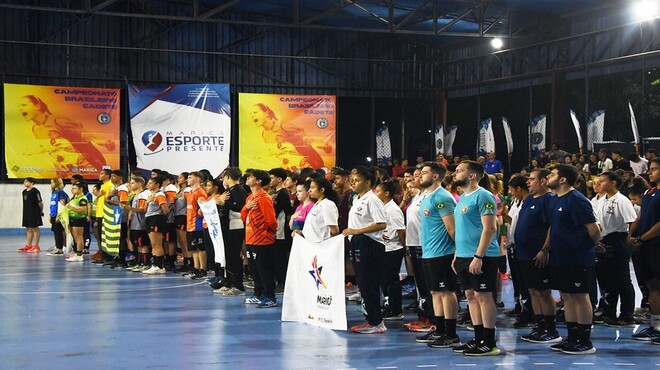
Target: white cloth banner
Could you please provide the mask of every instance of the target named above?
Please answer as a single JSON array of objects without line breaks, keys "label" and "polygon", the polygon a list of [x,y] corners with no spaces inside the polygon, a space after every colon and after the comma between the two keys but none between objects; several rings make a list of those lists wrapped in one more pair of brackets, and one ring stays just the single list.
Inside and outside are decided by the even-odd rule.
[{"label": "white cloth banner", "polygon": [[638,128],[636,121],[636,118],[631,104],[629,101],[629,107],[631,118],[631,126],[634,138],[634,141],[636,145],[640,145],[641,143]]},{"label": "white cloth banner", "polygon": [[591,150],[591,151],[595,151],[594,147],[594,143],[603,143],[604,128],[605,110],[598,110],[593,113],[589,118],[587,124],[587,148]]},{"label": "white cloth banner", "polygon": [[547,115],[543,114],[536,117],[531,121],[529,129],[529,134],[530,152],[537,153],[541,150],[546,149],[546,116]]},{"label": "white cloth banner", "polygon": [[495,152],[495,142],[492,125],[492,118],[487,119],[482,121],[479,124],[478,149],[479,155],[483,156],[489,152]]},{"label": "white cloth banner", "polygon": [[282,321],[294,321],[303,322],[313,325],[336,330],[347,330],[347,324],[345,297],[344,266],[344,238],[341,234],[320,243],[313,243],[301,236],[294,237],[288,266],[283,300]]},{"label": "white cloth banner", "polygon": [[508,154],[512,154],[513,152],[514,145],[511,131],[510,126],[506,117],[502,117],[502,122],[506,140],[507,146]]},{"label": "white cloth banner", "polygon": [[387,125],[383,125],[377,130],[376,135],[376,147],[377,163],[386,166],[391,165],[392,155],[391,142],[390,137],[389,130]]},{"label": "white cloth banner", "polygon": [[436,156],[441,153],[445,154],[445,135],[442,126],[435,126],[434,132],[435,146],[435,152]]},{"label": "white cloth banner", "polygon": [[579,149],[583,149],[583,142],[580,130],[580,124],[574,111],[570,109],[570,115],[572,120],[573,126],[574,126],[578,141],[578,147]]},{"label": "white cloth banner", "polygon": [[444,153],[447,158],[453,156],[453,146],[455,139],[457,130],[457,126],[453,125],[452,126],[448,126],[446,131],[444,135],[445,149],[445,153]]},{"label": "white cloth banner", "polygon": [[215,201],[209,200],[210,201],[202,202],[198,201],[199,206],[202,211],[204,219],[207,225],[210,236],[213,244],[215,257],[214,262],[221,264],[222,267],[226,267],[226,261],[224,244],[222,231],[220,225],[219,215]]}]

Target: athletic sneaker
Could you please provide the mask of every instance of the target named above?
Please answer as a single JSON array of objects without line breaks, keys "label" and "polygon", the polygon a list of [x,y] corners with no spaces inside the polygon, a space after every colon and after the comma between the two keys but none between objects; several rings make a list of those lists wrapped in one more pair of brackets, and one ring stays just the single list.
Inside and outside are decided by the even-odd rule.
[{"label": "athletic sneaker", "polygon": [[129,252],[125,254],[125,261],[128,262],[132,261],[136,259],[136,256],[133,254]]},{"label": "athletic sneaker", "polygon": [[277,306],[278,305],[276,301],[270,298],[266,297],[264,297],[256,307],[259,308],[272,308]]},{"label": "athletic sneaker", "polygon": [[350,329],[356,333],[365,334],[372,334],[383,333],[387,331],[387,329],[384,324],[384,321],[381,321],[378,325],[374,326],[367,323],[360,325],[354,326]]},{"label": "athletic sneaker", "polygon": [[655,339],[660,338],[660,331],[658,331],[651,327],[642,330],[632,335],[632,339],[636,340],[645,341],[651,341]]},{"label": "athletic sneaker", "polygon": [[223,293],[219,293],[224,297],[230,297],[237,296],[241,296],[245,295],[245,292],[237,288],[233,287],[231,288],[230,288]]},{"label": "athletic sneaker", "polygon": [[551,346],[550,347],[551,350],[556,351],[563,351],[564,348],[567,348],[574,345],[576,343],[570,342],[566,339],[564,339],[564,340]]},{"label": "athletic sneaker", "polygon": [[466,349],[462,353],[467,356],[493,356],[500,355],[501,353],[500,349],[495,346],[491,346],[487,345],[482,341],[482,342],[474,346],[476,347]]},{"label": "athletic sneaker", "polygon": [[404,316],[402,312],[397,314],[390,312],[392,311],[386,310],[384,312],[383,310],[382,316],[383,320],[391,321],[398,320],[403,320],[404,318]]},{"label": "athletic sneaker", "polygon": [[635,323],[634,319],[614,318],[605,318],[603,322],[605,326],[614,327],[619,327],[617,328],[626,327],[631,327],[635,325]]},{"label": "athletic sneaker", "polygon": [[251,296],[251,297],[246,298],[244,302],[246,304],[260,304],[262,299],[265,299],[262,297]]},{"label": "athletic sneaker", "polygon": [[152,266],[151,268],[142,272],[143,274],[150,275],[161,275],[166,273],[166,270],[163,268],[155,266]]},{"label": "athletic sneaker", "polygon": [[537,332],[529,337],[527,340],[532,343],[557,343],[562,342],[563,338],[562,338],[557,331],[551,332],[547,331]]},{"label": "athletic sneaker", "polygon": [[213,290],[213,293],[218,294],[222,294],[229,290],[231,288],[225,287],[224,286]]},{"label": "athletic sneaker", "polygon": [[652,344],[656,345],[660,345],[660,337],[656,338],[652,340],[651,341]]},{"label": "athletic sneaker", "polygon": [[63,250],[55,248],[55,249],[47,253],[48,256],[60,256],[64,254]]},{"label": "athletic sneaker", "polygon": [[77,255],[73,254],[75,255],[66,258],[65,261],[70,262],[83,262],[84,260],[83,256],[81,255]]},{"label": "athletic sneaker", "polygon": [[419,343],[430,343],[444,336],[444,334],[440,334],[435,332],[436,331],[432,331],[422,336],[415,337],[415,341]]},{"label": "athletic sneaker", "polygon": [[434,331],[436,327],[429,322],[428,319],[422,319],[424,320],[419,320],[404,324],[407,330],[415,332],[429,332]]},{"label": "athletic sneaker", "polygon": [[361,293],[358,291],[346,297],[347,300],[350,301],[358,301],[358,302],[362,300]]},{"label": "athletic sneaker", "polygon": [[458,336],[451,338],[447,337],[446,335],[442,335],[441,337],[433,341],[434,342],[427,343],[427,346],[433,348],[447,348],[454,347],[458,345],[460,345],[460,340]]},{"label": "athletic sneaker", "polygon": [[452,351],[456,353],[462,353],[467,350],[472,349],[477,347],[477,343],[475,339],[472,339],[466,343],[461,345],[456,346],[452,348]]},{"label": "athletic sneaker", "polygon": [[592,345],[591,341],[584,343],[572,343],[563,347],[561,351],[562,353],[571,354],[581,355],[588,354],[593,354],[596,352],[596,348]]},{"label": "athletic sneaker", "polygon": [[27,252],[31,247],[32,246],[26,245],[16,250],[19,252]]},{"label": "athletic sneaker", "polygon": [[41,250],[39,246],[31,246],[30,248],[26,250],[26,253],[39,253]]},{"label": "athletic sneaker", "polygon": [[520,337],[522,340],[529,341],[530,337],[531,337],[539,333],[539,332],[538,328],[534,328],[529,334],[523,335]]}]

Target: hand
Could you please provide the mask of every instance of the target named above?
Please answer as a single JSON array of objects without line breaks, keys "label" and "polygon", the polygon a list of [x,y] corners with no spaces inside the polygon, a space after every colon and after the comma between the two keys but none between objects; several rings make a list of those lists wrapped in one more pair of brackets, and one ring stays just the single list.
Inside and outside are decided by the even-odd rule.
[{"label": "hand", "polygon": [[255,199],[251,199],[253,200],[247,201],[245,206],[247,210],[254,208],[257,204],[257,200]]},{"label": "hand", "polygon": [[452,269],[457,276],[458,274],[458,273],[455,266],[456,258],[456,256],[454,256],[454,257],[451,264]]},{"label": "hand", "polygon": [[483,262],[482,259],[476,258],[475,256],[469,266],[469,272],[473,275],[478,275],[482,274],[482,266]]},{"label": "hand", "polygon": [[357,235],[359,234],[356,229],[353,229],[347,228],[342,231],[342,235],[346,236]]},{"label": "hand", "polygon": [[546,251],[542,250],[538,252],[536,256],[533,259],[535,262],[536,267],[541,268],[543,268],[547,266],[549,259],[549,253]]},{"label": "hand", "polygon": [[299,211],[297,212],[295,212],[291,217],[291,219],[295,219],[294,220],[302,213]]},{"label": "hand", "polygon": [[119,205],[121,209],[125,209],[127,206],[126,204],[120,203]]},{"label": "hand", "polygon": [[303,236],[302,231],[300,230],[294,230],[291,235],[293,236],[291,237],[296,237],[298,235]]},{"label": "hand", "polygon": [[598,254],[602,254],[606,253],[607,250],[605,245],[602,242],[598,242],[595,246],[595,252]]},{"label": "hand", "polygon": [[222,194],[217,196],[216,201],[216,203],[220,205],[224,205],[229,198],[230,200],[230,193],[227,191]]},{"label": "hand", "polygon": [[641,246],[642,244],[641,240],[637,237],[627,237],[627,241],[633,251],[637,251]]}]

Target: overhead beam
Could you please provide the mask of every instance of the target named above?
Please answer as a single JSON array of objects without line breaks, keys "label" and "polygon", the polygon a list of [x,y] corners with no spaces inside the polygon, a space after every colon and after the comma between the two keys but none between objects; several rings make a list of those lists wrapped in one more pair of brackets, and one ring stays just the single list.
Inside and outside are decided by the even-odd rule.
[{"label": "overhead beam", "polygon": [[300,25],[306,25],[326,17],[354,4],[354,3],[358,3],[363,0],[356,0],[351,2],[344,0],[342,0],[340,4],[319,14],[303,20],[298,23]]},{"label": "overhead beam", "polygon": [[[451,22],[440,28],[437,32],[437,34],[440,34],[446,31],[469,15],[482,4],[478,4],[473,6],[468,10],[462,14],[458,17],[454,18]],[[475,32],[475,36],[480,37],[482,36]]]},{"label": "overhead beam", "polygon": [[497,25],[500,20],[502,20],[507,13],[505,13],[507,12],[503,13],[493,22],[486,28],[484,30],[482,36],[489,32],[493,27]]},{"label": "overhead beam", "polygon": [[243,0],[231,0],[226,3],[199,15],[198,19],[206,19],[227,9]]},{"label": "overhead beam", "polygon": [[404,18],[401,22],[394,27],[393,29],[394,33],[406,25],[413,19],[414,19],[419,12],[432,0],[425,0],[423,3]]},{"label": "overhead beam", "polygon": [[106,0],[90,9],[90,12],[96,12],[102,10],[119,1],[120,0]]}]

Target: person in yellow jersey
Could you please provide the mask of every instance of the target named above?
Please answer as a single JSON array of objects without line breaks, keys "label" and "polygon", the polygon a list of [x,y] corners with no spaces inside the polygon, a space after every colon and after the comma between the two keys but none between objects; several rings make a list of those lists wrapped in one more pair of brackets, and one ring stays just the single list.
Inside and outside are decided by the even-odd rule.
[{"label": "person in yellow jersey", "polygon": [[[105,200],[115,185],[109,179],[113,172],[109,169],[103,169],[99,174],[99,180],[102,183],[100,191],[96,201],[96,209],[94,217],[94,221],[95,235],[97,232],[100,240],[102,233],[103,216]],[[92,261],[102,261],[104,257],[100,244],[98,250],[91,258]]]}]

